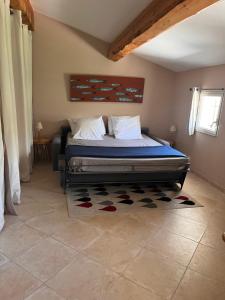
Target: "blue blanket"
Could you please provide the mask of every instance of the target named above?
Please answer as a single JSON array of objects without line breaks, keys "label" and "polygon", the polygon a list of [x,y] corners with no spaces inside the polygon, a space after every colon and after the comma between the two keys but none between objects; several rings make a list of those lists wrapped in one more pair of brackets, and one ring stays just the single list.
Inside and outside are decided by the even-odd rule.
[{"label": "blue blanket", "polygon": [[145,147],[103,147],[87,146],[71,145],[66,146],[66,158],[67,160],[73,157],[84,157],[107,158],[158,158],[181,157],[186,157],[184,154],[173,148],[169,146],[163,145],[165,146]]}]

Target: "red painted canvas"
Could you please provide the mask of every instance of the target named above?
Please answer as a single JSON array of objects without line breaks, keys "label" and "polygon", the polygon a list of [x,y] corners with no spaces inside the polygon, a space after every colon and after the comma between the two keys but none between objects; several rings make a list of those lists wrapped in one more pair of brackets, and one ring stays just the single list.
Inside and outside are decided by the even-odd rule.
[{"label": "red painted canvas", "polygon": [[100,102],[111,102],[134,103],[143,103],[144,83],[144,78],[124,77],[110,76],[88,75],[70,75],[70,101],[77,102],[83,101]]}]

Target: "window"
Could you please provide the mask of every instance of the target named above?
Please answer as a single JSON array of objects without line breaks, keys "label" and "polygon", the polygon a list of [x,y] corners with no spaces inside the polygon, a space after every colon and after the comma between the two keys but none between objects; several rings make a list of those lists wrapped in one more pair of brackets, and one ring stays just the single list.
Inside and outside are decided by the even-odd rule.
[{"label": "window", "polygon": [[200,96],[200,100],[198,110],[196,129],[199,133],[200,132],[215,136],[218,134],[219,122],[220,115],[224,93],[225,92],[217,90],[219,91],[202,90]]}]

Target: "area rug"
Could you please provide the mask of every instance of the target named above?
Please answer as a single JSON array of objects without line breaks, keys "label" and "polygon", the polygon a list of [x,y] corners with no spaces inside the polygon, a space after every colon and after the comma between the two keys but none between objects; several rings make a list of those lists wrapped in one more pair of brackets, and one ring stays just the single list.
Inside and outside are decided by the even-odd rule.
[{"label": "area rug", "polygon": [[177,186],[142,184],[98,184],[94,185],[85,185],[72,187],[67,190],[67,199],[69,215],[71,217],[87,215],[91,215],[107,213],[108,214],[123,212],[139,208],[148,209],[162,209],[162,210],[187,208],[194,207],[200,207],[202,205],[184,192],[179,190]]}]

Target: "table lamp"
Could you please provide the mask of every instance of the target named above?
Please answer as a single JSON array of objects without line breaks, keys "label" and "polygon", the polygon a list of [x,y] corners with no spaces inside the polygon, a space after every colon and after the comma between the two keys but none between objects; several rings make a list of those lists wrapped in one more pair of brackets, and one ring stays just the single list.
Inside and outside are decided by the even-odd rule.
[{"label": "table lamp", "polygon": [[37,137],[37,138],[39,141],[41,137],[40,132],[42,129],[43,131],[43,126],[41,122],[39,120],[36,125]]}]

